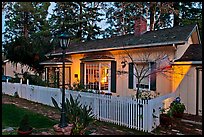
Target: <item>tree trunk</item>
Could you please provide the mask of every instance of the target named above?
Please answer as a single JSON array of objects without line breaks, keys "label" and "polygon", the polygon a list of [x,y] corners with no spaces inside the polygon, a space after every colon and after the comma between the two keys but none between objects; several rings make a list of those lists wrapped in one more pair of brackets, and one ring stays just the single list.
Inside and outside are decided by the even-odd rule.
[{"label": "tree trunk", "polygon": [[28,12],[24,12],[24,37],[27,38],[28,38]]},{"label": "tree trunk", "polygon": [[153,31],[154,29],[155,17],[156,7],[156,3],[154,2],[150,2],[150,31]]},{"label": "tree trunk", "polygon": [[174,8],[174,21],[173,26],[178,26],[180,21],[179,18],[179,2],[174,2],[174,6],[173,4]]}]

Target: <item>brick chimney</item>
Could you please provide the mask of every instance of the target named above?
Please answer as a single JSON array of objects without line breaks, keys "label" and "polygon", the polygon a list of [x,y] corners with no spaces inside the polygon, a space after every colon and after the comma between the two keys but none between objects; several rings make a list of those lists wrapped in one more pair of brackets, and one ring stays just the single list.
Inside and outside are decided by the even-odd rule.
[{"label": "brick chimney", "polygon": [[134,29],[135,32],[134,33],[135,36],[139,36],[146,32],[147,30],[147,21],[143,16],[139,16],[135,18],[135,22]]}]

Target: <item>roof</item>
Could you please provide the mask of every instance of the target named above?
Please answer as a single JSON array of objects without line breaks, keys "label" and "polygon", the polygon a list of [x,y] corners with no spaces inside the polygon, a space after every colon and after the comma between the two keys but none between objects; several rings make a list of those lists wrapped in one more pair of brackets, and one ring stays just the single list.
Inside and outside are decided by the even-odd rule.
[{"label": "roof", "polygon": [[[39,63],[44,65],[47,64],[62,64],[63,62],[62,58],[52,58],[54,59],[47,60],[43,62]],[[65,63],[72,63],[72,61],[71,61],[66,58],[65,59]]]},{"label": "roof", "polygon": [[191,44],[185,52],[182,57],[177,60],[176,61],[176,62],[183,61],[202,61],[202,45],[198,44]]},{"label": "roof", "polygon": [[88,61],[93,60],[104,60],[102,61],[107,60],[112,60],[116,58],[114,58],[109,56],[103,55],[95,55],[93,56],[88,56],[81,59],[79,60],[83,61],[87,61],[90,60]]},{"label": "roof", "polygon": [[[110,38],[94,40],[85,42],[71,43],[67,49],[66,50],[66,54],[79,53],[89,52],[98,51],[102,51],[115,49],[132,48],[139,47],[154,46],[163,45],[176,44],[180,44],[186,42],[188,39],[193,30],[196,26],[196,24],[192,24],[190,25],[182,26],[178,26],[171,28],[162,29],[153,31],[148,31],[140,36],[135,36],[134,34],[130,34],[126,35],[112,37]],[[62,49],[60,48],[48,54],[49,55],[57,55],[62,54]]]}]

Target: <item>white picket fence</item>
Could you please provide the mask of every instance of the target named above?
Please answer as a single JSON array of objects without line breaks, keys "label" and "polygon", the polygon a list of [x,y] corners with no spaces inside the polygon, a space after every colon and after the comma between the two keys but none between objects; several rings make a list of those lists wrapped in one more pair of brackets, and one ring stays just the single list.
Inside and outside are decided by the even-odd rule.
[{"label": "white picket fence", "polygon": [[[150,132],[156,128],[160,124],[159,120],[160,114],[160,110],[163,106],[163,100],[172,96],[174,94],[165,96],[158,97],[154,99],[148,100],[133,99],[130,97],[119,97],[107,95],[82,92],[76,91],[66,90],[65,93],[66,98],[70,99],[70,93],[74,98],[78,97],[82,105],[87,105],[91,107],[94,115],[96,119],[103,121],[114,123],[118,125],[124,126],[146,132]],[[61,93],[61,89],[55,88],[46,87],[30,85],[23,84],[17,83],[2,82],[2,93],[5,94],[11,95],[13,96],[16,91],[20,97],[32,101],[55,107],[54,106],[51,99],[52,96],[60,105],[62,96]]]}]

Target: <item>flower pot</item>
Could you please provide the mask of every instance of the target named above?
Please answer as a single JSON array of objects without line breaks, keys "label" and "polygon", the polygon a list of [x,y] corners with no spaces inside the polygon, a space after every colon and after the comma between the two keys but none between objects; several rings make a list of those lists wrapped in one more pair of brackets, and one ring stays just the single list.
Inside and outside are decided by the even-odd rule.
[{"label": "flower pot", "polygon": [[32,128],[29,128],[31,129],[27,131],[23,131],[19,129],[17,131],[19,136],[20,135],[28,135],[32,133]]},{"label": "flower pot", "polygon": [[160,124],[163,126],[167,126],[167,127],[172,124],[171,121],[172,123],[172,118],[170,117],[166,114],[160,114]]},{"label": "flower pot", "polygon": [[175,112],[172,114],[174,118],[182,118],[183,117],[183,113]]}]

